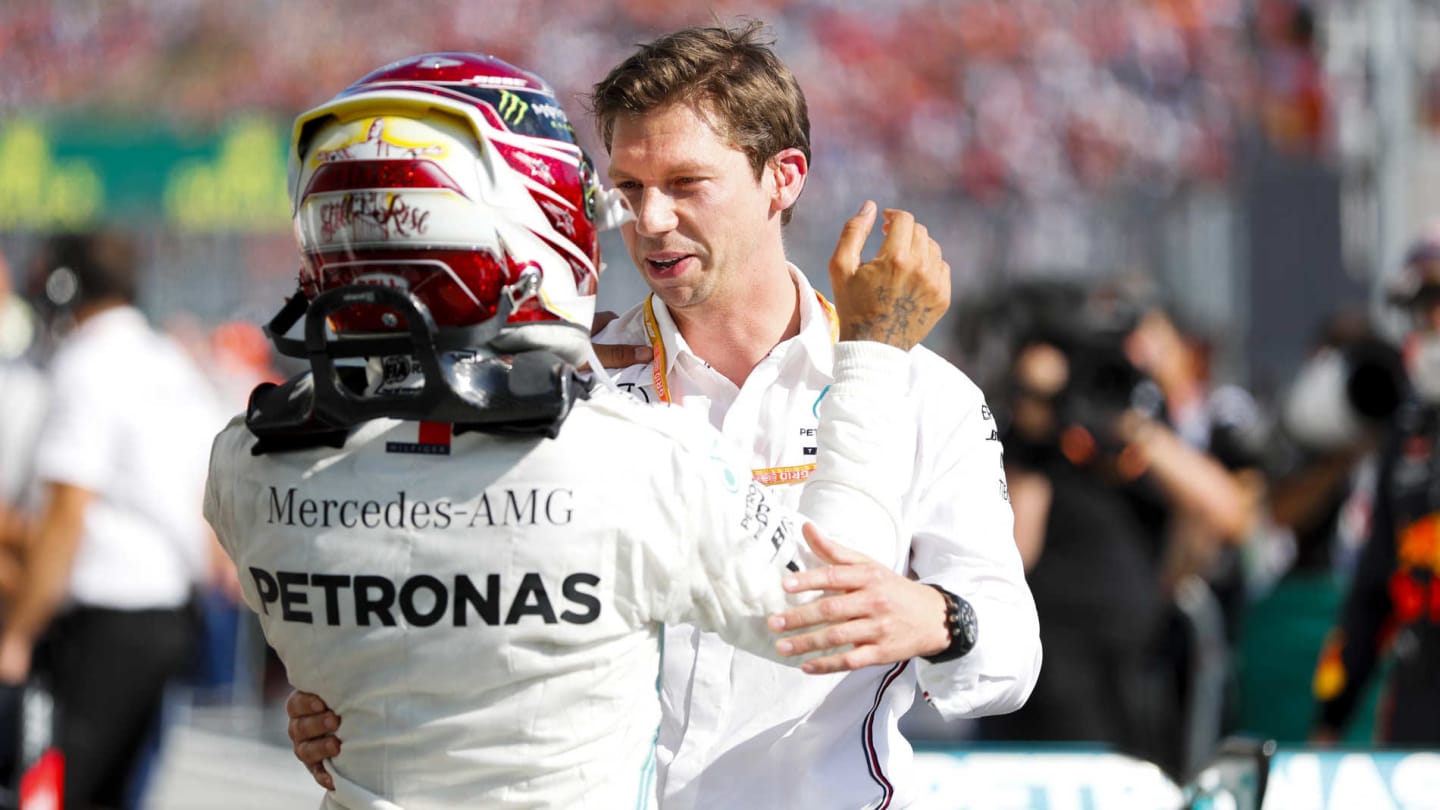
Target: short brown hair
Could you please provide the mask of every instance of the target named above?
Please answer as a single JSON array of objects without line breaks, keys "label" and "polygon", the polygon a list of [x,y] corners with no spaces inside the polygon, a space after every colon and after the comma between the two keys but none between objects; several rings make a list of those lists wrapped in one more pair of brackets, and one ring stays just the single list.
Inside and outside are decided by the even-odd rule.
[{"label": "short brown hair", "polygon": [[[607,153],[611,148],[615,121],[620,114],[643,114],[683,100],[709,114],[716,129],[747,156],[758,181],[768,161],[781,150],[798,148],[809,161],[811,154],[808,112],[805,97],[792,71],[775,55],[763,21],[751,20],[735,27],[694,27],[664,35],[642,46],[595,85],[588,102]],[[793,206],[782,214],[782,222],[789,222]]]},{"label": "short brown hair", "polygon": [[118,230],[104,229],[84,232],[65,232],[52,234],[42,248],[42,259],[46,276],[57,268],[68,267],[73,274],[78,285],[73,298],[64,303],[74,306],[115,299],[131,305],[136,300],[140,259],[138,247],[130,236]]}]

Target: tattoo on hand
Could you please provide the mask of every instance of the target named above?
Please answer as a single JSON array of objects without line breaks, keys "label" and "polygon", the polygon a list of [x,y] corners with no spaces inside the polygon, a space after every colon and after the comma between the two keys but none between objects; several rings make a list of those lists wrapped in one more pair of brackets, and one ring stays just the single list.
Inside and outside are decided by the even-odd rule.
[{"label": "tattoo on hand", "polygon": [[[918,305],[913,296],[906,295],[894,300],[888,311],[856,322],[854,330],[856,340],[870,340],[899,346],[901,342],[911,342],[911,330],[919,314],[919,321],[923,323],[931,308]],[[888,303],[889,292],[883,288],[876,295],[877,303]]]}]

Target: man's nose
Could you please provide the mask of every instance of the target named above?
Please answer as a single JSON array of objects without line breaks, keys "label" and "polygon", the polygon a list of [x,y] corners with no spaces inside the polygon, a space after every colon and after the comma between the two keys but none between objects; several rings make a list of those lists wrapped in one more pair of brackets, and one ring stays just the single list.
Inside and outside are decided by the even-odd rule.
[{"label": "man's nose", "polygon": [[633,212],[636,218],[636,232],[644,236],[655,236],[667,233],[676,227],[677,221],[673,199],[661,189],[652,187],[643,191]]}]

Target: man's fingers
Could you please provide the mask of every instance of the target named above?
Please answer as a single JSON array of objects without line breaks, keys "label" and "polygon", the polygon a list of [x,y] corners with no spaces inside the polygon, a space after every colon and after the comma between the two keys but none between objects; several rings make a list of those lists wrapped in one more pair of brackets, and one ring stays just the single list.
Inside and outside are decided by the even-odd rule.
[{"label": "man's fingers", "polygon": [[[927,269],[938,281],[942,280],[939,273],[943,266],[948,271],[948,266],[944,259],[943,250],[937,241],[932,238],[927,238],[923,255],[928,256]],[[948,283],[949,275],[947,271],[943,276],[943,280]]]},{"label": "man's fingers", "polygon": [[653,358],[653,351],[651,347],[642,345],[611,345],[593,344],[594,352],[604,368],[613,369],[625,368],[640,363],[649,363]]},{"label": "man's fingers", "polygon": [[863,248],[875,222],[877,207],[873,201],[867,200],[862,206],[859,212],[845,223],[830,262],[832,281],[836,273],[849,274],[860,265]]},{"label": "man's fingers", "polygon": [[861,619],[832,624],[803,633],[799,633],[779,639],[775,642],[775,648],[780,655],[791,656],[836,649],[847,646],[862,646],[882,642],[881,623],[873,620]]},{"label": "man's fingers", "polygon": [[299,744],[332,734],[340,727],[340,717],[330,710],[315,714],[293,717],[289,721],[287,730],[292,743]]},{"label": "man's fingers", "polygon": [[334,790],[335,788],[332,778],[326,769],[321,765],[309,766],[310,773],[315,782],[327,790]]},{"label": "man's fingers", "polygon": [[861,564],[873,562],[869,557],[848,547],[831,540],[815,524],[807,522],[802,528],[803,535],[814,552],[823,560],[831,565],[846,564]]},{"label": "man's fingers", "polygon": [[591,335],[593,336],[597,334],[607,326],[611,322],[619,317],[618,313],[611,311],[599,311],[593,316]]},{"label": "man's fingers", "polygon": [[291,720],[325,712],[328,708],[321,698],[317,695],[299,690],[293,690],[287,698],[285,707],[287,715]]},{"label": "man's fingers", "polygon": [[888,227],[881,245],[877,254],[877,258],[893,260],[898,259],[908,254],[912,247],[914,229],[916,225],[913,215],[906,211],[898,209],[886,209],[884,213]]},{"label": "man's fingers", "polygon": [[846,621],[860,617],[869,616],[872,612],[860,598],[847,595],[832,595],[792,608],[781,613],[771,615],[767,621],[767,625],[772,632],[792,631],[826,624]]},{"label": "man's fingers", "polygon": [[887,662],[886,658],[877,646],[869,645],[830,655],[817,657],[804,662],[800,668],[805,672],[813,675],[852,671]]},{"label": "man's fingers", "polygon": [[887,572],[877,565],[858,564],[854,565],[825,566],[785,575],[782,586],[787,593],[800,593],[810,591],[855,592],[879,583]]},{"label": "man's fingers", "polygon": [[931,249],[936,243],[930,238],[927,227],[922,223],[916,222],[913,227],[910,248],[910,255],[928,260],[932,257]]},{"label": "man's fingers", "polygon": [[293,748],[296,757],[313,771],[314,767],[322,764],[325,759],[334,757],[339,755],[342,745],[338,737],[331,735],[306,740],[295,744]]}]

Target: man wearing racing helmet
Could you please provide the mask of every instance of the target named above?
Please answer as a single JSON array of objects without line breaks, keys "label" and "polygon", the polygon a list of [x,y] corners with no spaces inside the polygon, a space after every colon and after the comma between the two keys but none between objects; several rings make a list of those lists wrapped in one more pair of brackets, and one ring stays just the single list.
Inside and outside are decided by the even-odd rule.
[{"label": "man wearing racing helmet", "polygon": [[[788,606],[780,578],[816,564],[799,537],[803,517],[757,483],[718,433],[680,409],[651,409],[610,387],[582,383],[574,368],[588,358],[596,272],[596,184],[549,87],[537,77],[491,57],[446,52],[407,59],[374,72],[295,122],[290,180],[301,258],[300,289],[269,325],[278,350],[310,360],[311,372],[254,391],[249,408],[214,441],[205,513],[241,573],[244,595],[296,686],[322,695],[346,717],[349,743],[329,762],[327,807],[646,807],[656,799],[653,755],[661,711],[654,689],[663,623],[690,621],[753,653],[775,655],[764,617]],[[915,251],[892,232],[876,260],[859,261],[868,227],[852,227],[843,236],[832,263],[836,300],[835,380],[821,400],[815,471],[797,505],[852,541],[897,542],[915,428],[902,400],[911,349],[948,307],[949,272],[938,252]]]},{"label": "man wearing racing helmet", "polygon": [[[776,642],[784,656],[840,648],[805,663],[805,675],[734,647],[701,627],[667,627],[659,764],[665,807],[903,807],[917,795],[910,747],[897,728],[919,685],[940,714],[951,718],[1006,713],[1023,704],[1035,683],[1041,659],[1038,620],[1016,548],[995,423],[979,389],[955,367],[917,346],[904,384],[907,415],[917,421],[902,538],[856,536],[846,548],[823,544],[829,566],[797,574],[793,588],[827,591],[823,598],[775,617],[773,627],[804,632]],[[751,448],[751,473],[776,498],[794,504],[815,460],[816,403],[832,381],[834,321],[829,305],[785,256],[782,230],[810,172],[809,125],[804,96],[794,76],[762,38],[763,24],[691,29],[644,44],[595,87],[592,104],[610,158],[609,175],[635,218],[622,231],[634,261],[654,294],[609,325],[595,340],[621,350],[601,356],[632,357],[635,346],[649,348],[653,361],[621,369],[616,381],[639,398],[694,409],[739,445]],[[297,692],[287,704],[296,756],[312,767],[342,746],[333,733],[341,721],[313,696]],[[906,211],[886,211],[887,240],[938,254],[939,246]],[[845,227],[868,230],[878,214],[869,202]]]},{"label": "man wearing racing helmet", "polygon": [[1315,672],[1313,688],[1319,706],[1311,738],[1324,744],[1338,740],[1351,719],[1370,676],[1385,651],[1394,659],[1386,697],[1376,723],[1377,738],[1390,745],[1432,747],[1440,743],[1440,486],[1440,337],[1440,225],[1439,221],[1411,248],[1390,292],[1390,303],[1404,308],[1409,324],[1402,350],[1411,391],[1392,418],[1382,449],[1370,525],[1338,622],[1327,639]]}]

